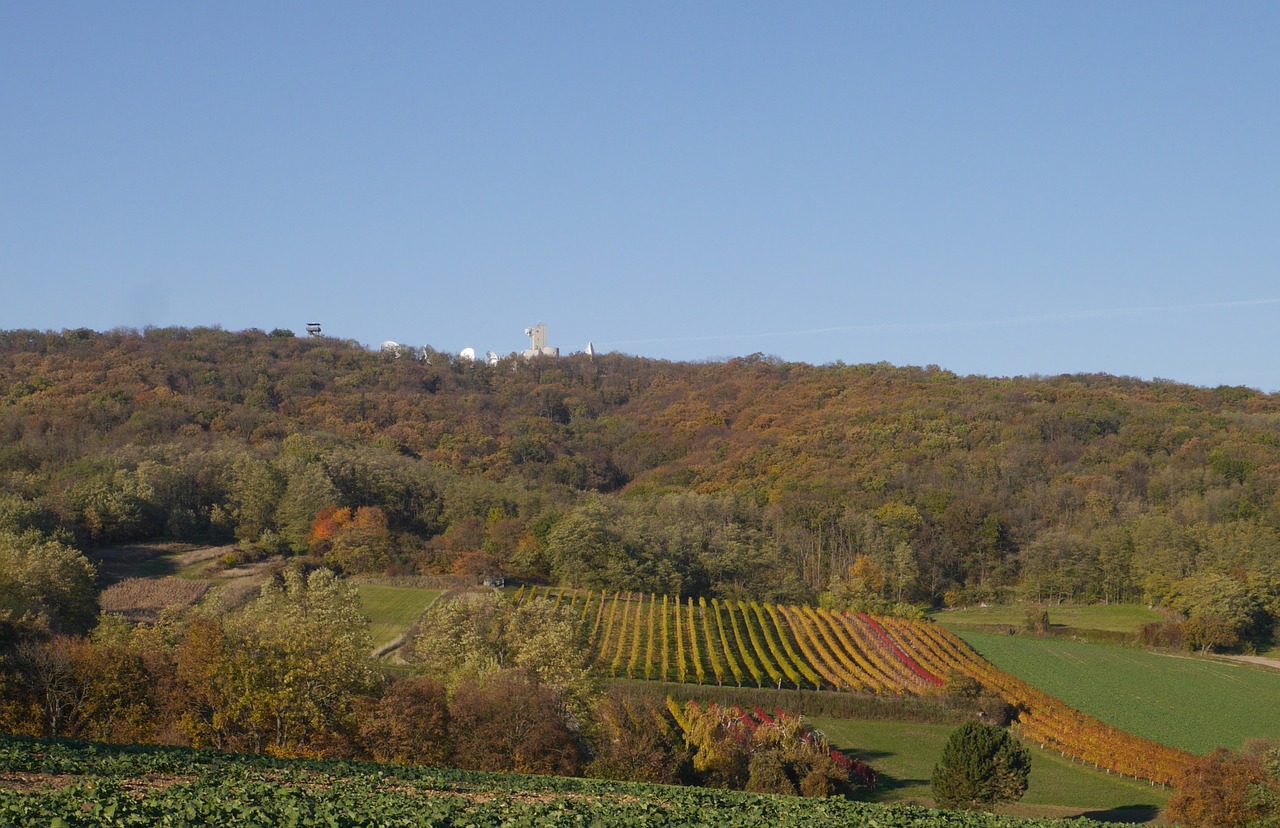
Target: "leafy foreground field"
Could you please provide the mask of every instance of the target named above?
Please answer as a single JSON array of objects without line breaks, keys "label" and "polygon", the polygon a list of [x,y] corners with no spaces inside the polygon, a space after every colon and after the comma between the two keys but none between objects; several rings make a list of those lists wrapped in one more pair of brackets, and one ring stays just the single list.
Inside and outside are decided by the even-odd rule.
[{"label": "leafy foreground field", "polygon": [[1220,745],[1238,749],[1250,738],[1280,738],[1280,671],[1199,658],[1167,656],[1130,648],[1058,639],[959,631],[962,638],[994,665],[1076,708],[1117,727],[1158,742],[1203,754]]},{"label": "leafy foreground field", "polygon": [[876,826],[880,828],[977,828],[981,826],[1088,826],[1090,821],[1027,820],[1005,816],[935,811],[909,806],[894,807],[835,799],[821,800],[567,778],[493,774],[426,768],[335,762],[277,760],[171,748],[135,748],[71,744],[46,744],[0,736],[0,826],[63,828],[67,826],[328,826],[332,828],[390,826],[580,826],[603,825],[656,826]]},{"label": "leafy foreground field", "polygon": [[[1085,816],[1103,820],[1146,821],[1155,817],[1171,795],[1167,789],[1087,768],[1059,756],[1056,751],[1041,750],[1032,745],[1032,768],[1029,789],[1020,802],[1002,810],[1019,816],[1056,817]],[[832,745],[873,765],[879,778],[874,800],[881,802],[933,806],[929,779],[954,726],[890,721],[852,720],[817,717],[808,721],[829,738]]]}]

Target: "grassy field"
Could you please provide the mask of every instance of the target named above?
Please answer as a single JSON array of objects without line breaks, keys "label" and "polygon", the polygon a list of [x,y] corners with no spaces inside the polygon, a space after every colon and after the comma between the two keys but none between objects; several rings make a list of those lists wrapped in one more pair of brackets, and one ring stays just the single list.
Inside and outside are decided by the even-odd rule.
[{"label": "grassy field", "polygon": [[441,594],[441,590],[357,583],[356,587],[359,594],[362,610],[370,619],[370,632],[375,648],[381,647],[393,641],[408,630],[422,612]]},{"label": "grassy field", "polygon": [[[1072,605],[1048,607],[1050,626],[1129,634],[1136,634],[1142,624],[1161,619],[1158,613],[1140,605]],[[933,614],[934,621],[953,629],[990,625],[1006,625],[1023,628],[1030,605],[1014,604],[944,610]]]},{"label": "grassy field", "polygon": [[[1067,817],[1086,815],[1093,819],[1143,822],[1155,817],[1170,795],[1169,791],[1074,764],[1055,753],[1032,748],[1032,771],[1029,788],[1022,801],[1004,811],[1021,816]],[[872,765],[880,775],[879,793],[872,798],[878,802],[932,806],[929,780],[953,726],[882,721],[860,721],[812,717],[811,723],[825,734],[832,743]]]},{"label": "grassy field", "polygon": [[958,633],[993,664],[1075,707],[1116,726],[1156,741],[1202,754],[1219,745],[1238,749],[1250,738],[1280,738],[1280,672],[1264,668],[1197,658],[1161,655],[1137,649],[1060,639],[963,631]]}]

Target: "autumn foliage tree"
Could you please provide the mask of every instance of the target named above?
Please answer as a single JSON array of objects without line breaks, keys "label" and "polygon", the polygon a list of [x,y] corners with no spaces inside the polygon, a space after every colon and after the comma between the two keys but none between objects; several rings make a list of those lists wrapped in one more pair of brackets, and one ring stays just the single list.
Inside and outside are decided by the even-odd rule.
[{"label": "autumn foliage tree", "polygon": [[507,670],[491,675],[482,681],[468,680],[458,687],[449,706],[450,725],[454,746],[456,765],[473,770],[574,775],[582,765],[578,741],[565,716],[565,707],[560,693],[540,682],[525,670]]},{"label": "autumn foliage tree", "polygon": [[[342,519],[365,530],[337,543],[335,524],[313,553],[331,569],[374,571],[389,553],[379,523],[359,519],[360,507],[382,509],[395,563],[420,571],[447,572],[460,553],[482,551],[511,574],[578,587],[804,604],[825,591],[836,606],[873,610],[880,603],[969,602],[1021,595],[1044,601],[1134,601],[1169,606],[1190,618],[1197,648],[1261,644],[1280,617],[1280,530],[1273,517],[1280,490],[1280,451],[1271,424],[1280,409],[1280,396],[1238,387],[1205,388],[1097,374],[1007,378],[963,377],[935,366],[809,365],[758,355],[714,362],[680,363],[609,354],[486,364],[461,361],[429,348],[392,358],[349,341],[201,327],[136,330],[0,331],[0,533],[41,535],[83,549],[159,537],[195,542],[239,540],[261,552],[304,551],[318,509],[336,503],[352,511]],[[1237,581],[1251,597],[1243,620],[1218,586],[1208,605],[1182,580],[1205,575]]]},{"label": "autumn foliage tree", "polygon": [[368,662],[371,646],[366,619],[361,615],[355,590],[324,568],[306,572],[295,566],[263,586],[259,599],[225,619],[196,621],[189,630],[177,652],[177,679],[187,701],[181,714],[182,728],[195,745],[295,756],[338,755],[352,752],[351,742],[356,725],[354,700],[370,691],[372,678]]},{"label": "autumn foliage tree", "polygon": [[25,637],[5,657],[7,669],[0,673],[0,730],[44,737],[71,737],[120,742],[148,741],[155,733],[157,707],[150,675],[141,651],[128,645],[69,635]]},{"label": "autumn foliage tree", "polygon": [[449,727],[448,698],[445,687],[430,677],[421,676],[392,681],[377,700],[364,701],[359,710],[359,741],[364,751],[376,761],[409,764],[446,765],[452,754]]},{"label": "autumn foliage tree", "polygon": [[1187,828],[1244,828],[1248,826],[1272,826],[1280,824],[1280,747],[1273,743],[1260,743],[1240,754],[1220,747],[1194,763],[1177,786],[1177,791],[1168,803],[1167,814],[1170,820]]},{"label": "autumn foliage tree", "polygon": [[347,573],[374,572],[384,570],[391,562],[393,544],[386,513],[378,506],[364,506],[356,508],[329,506],[317,513],[307,537],[308,547],[312,555],[318,557],[325,566]]},{"label": "autumn foliage tree", "polygon": [[675,784],[688,763],[688,755],[679,732],[667,711],[647,695],[631,694],[614,687],[594,706],[591,733],[592,759],[584,771],[591,777],[617,780]]}]

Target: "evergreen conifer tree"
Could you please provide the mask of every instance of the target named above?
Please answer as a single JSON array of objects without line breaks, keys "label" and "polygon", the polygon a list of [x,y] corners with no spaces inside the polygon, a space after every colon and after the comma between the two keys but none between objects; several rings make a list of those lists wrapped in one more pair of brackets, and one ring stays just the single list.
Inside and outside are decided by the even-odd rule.
[{"label": "evergreen conifer tree", "polygon": [[944,749],[941,761],[935,768],[932,779],[933,798],[939,808],[980,808],[1019,800],[1026,791],[1030,767],[1030,755],[1026,748],[1016,742],[1005,729],[970,721],[953,731]]}]

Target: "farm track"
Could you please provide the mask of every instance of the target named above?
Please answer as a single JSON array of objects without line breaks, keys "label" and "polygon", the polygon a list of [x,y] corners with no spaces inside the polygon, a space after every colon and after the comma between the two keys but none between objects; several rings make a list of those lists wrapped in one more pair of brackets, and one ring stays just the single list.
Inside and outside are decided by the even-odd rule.
[{"label": "farm track", "polygon": [[1229,654],[1216,656],[1220,658],[1247,663],[1270,668],[1276,670],[1280,670],[1280,659],[1270,658],[1258,656],[1244,655],[1232,655]]}]

